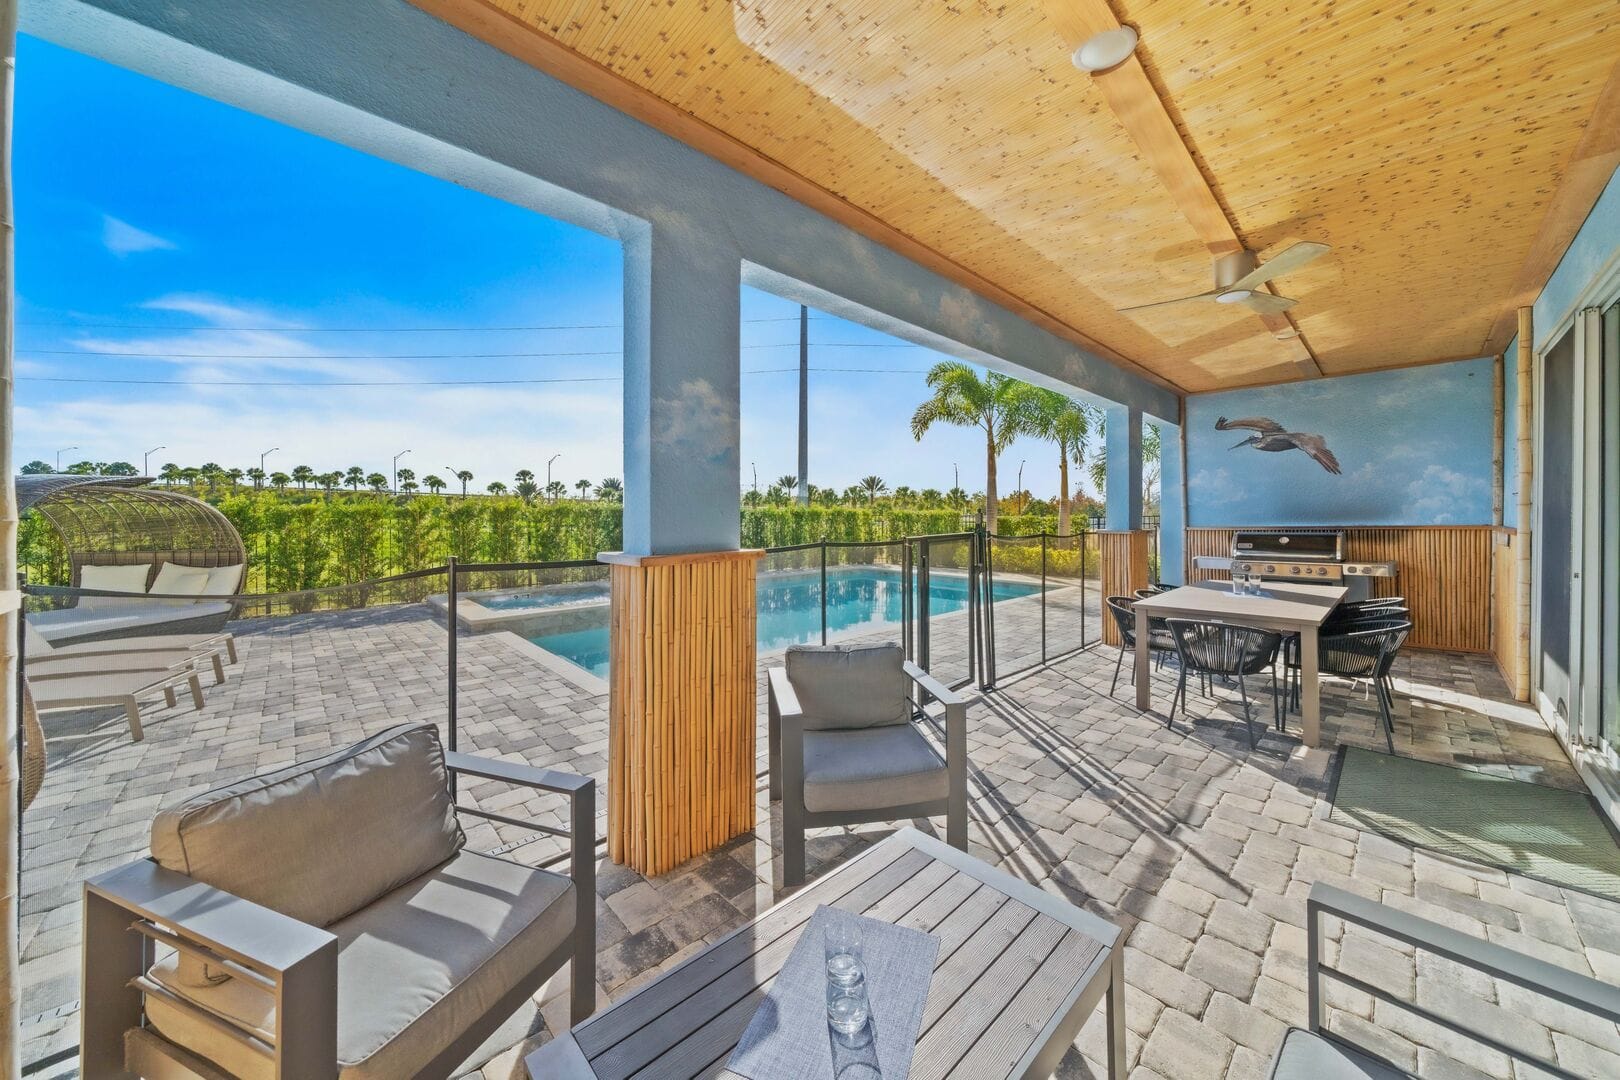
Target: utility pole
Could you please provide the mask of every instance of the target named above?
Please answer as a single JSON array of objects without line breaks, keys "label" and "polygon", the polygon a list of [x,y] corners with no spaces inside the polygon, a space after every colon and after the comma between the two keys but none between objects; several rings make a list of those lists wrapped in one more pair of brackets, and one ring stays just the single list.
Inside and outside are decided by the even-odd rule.
[{"label": "utility pole", "polygon": [[57,449],[55,457],[55,472],[60,473],[61,471],[60,462],[62,453],[71,450],[79,450],[81,447],[73,446]]},{"label": "utility pole", "polygon": [[1023,514],[1026,504],[1026,500],[1023,494],[1022,478],[1022,474],[1026,460],[1021,460],[1019,468],[1016,489],[1016,493],[1019,500],[1019,513]]},{"label": "utility pole", "polygon": [[799,324],[800,330],[799,353],[798,476],[798,502],[802,505],[809,505],[808,458],[808,369],[809,355],[807,306],[801,304]]},{"label": "utility pole", "polygon": [[166,446],[158,446],[146,451],[143,456],[142,476],[149,476],[149,460],[151,455],[159,450],[166,449]]},{"label": "utility pole", "polygon": [[398,494],[399,487],[398,476],[398,460],[403,456],[410,453],[411,449],[405,449],[394,455],[392,462],[393,493]]},{"label": "utility pole", "polygon": [[273,447],[265,451],[260,454],[260,464],[259,469],[262,474],[264,471],[265,460],[270,453],[276,452],[281,448],[277,447]]}]

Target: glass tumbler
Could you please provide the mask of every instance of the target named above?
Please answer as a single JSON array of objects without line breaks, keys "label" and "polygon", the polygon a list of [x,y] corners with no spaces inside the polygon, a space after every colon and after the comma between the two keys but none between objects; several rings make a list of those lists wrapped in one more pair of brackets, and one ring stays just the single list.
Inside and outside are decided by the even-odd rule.
[{"label": "glass tumbler", "polygon": [[824,929],[824,955],[828,981],[849,980],[862,970],[862,941],[859,923],[852,919],[833,918],[828,921]]},{"label": "glass tumbler", "polygon": [[836,978],[829,969],[826,986],[828,1024],[845,1043],[853,1042],[865,1026],[869,1015],[868,994],[862,965],[857,960],[853,968]]}]

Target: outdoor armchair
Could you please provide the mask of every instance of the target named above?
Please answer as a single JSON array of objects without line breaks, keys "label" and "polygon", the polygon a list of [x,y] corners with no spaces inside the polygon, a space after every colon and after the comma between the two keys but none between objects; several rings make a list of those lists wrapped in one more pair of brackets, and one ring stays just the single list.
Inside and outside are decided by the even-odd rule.
[{"label": "outdoor armchair", "polygon": [[1612,1023],[1620,1023],[1620,988],[1319,882],[1311,886],[1307,901],[1307,1029],[1289,1028],[1275,1054],[1269,1075],[1272,1080],[1397,1080],[1412,1074],[1324,1026],[1322,980],[1330,976],[1378,1001],[1377,1019],[1386,1004],[1444,1029],[1462,1040],[1488,1048],[1529,1067],[1527,1071],[1539,1076],[1572,1077],[1583,1075],[1499,1039],[1500,1029],[1491,1026],[1491,1014],[1449,1016],[1437,1003],[1411,1001],[1355,975],[1323,963],[1323,915],[1385,937],[1420,954],[1427,953]]},{"label": "outdoor armchair", "polygon": [[[805,830],[809,828],[946,815],[946,841],[960,850],[967,850],[966,701],[908,660],[898,644],[847,646],[794,646],[787,649],[784,667],[770,669],[768,682],[770,795],[782,803],[784,885],[798,886],[805,880]],[[945,706],[945,753],[943,758],[918,724],[922,702],[918,689]]]},{"label": "outdoor armchair", "polygon": [[[594,782],[589,778],[444,751],[432,724],[397,726],[343,750],[206,792],[160,813],[152,825],[152,856],[93,879],[84,885],[81,1074],[85,1077],[237,1077],[247,1080],[380,1080],[446,1077],[569,960],[573,1022],[589,1017],[595,1002]],[[468,850],[456,811],[570,838],[571,877]],[[456,805],[452,787],[457,774],[565,795],[570,803],[568,831]]]}]

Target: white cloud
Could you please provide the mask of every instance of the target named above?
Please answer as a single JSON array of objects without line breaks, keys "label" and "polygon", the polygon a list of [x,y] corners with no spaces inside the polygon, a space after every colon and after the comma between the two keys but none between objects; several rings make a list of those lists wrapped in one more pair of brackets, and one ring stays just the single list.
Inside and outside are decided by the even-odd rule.
[{"label": "white cloud", "polygon": [[1407,499],[1412,521],[1437,524],[1479,523],[1483,510],[1488,509],[1488,484],[1484,478],[1467,476],[1440,464],[1431,464],[1407,485]]},{"label": "white cloud", "polygon": [[135,253],[157,250],[172,250],[177,247],[172,241],[134,226],[120,219],[103,214],[102,242],[108,251],[120,257]]}]

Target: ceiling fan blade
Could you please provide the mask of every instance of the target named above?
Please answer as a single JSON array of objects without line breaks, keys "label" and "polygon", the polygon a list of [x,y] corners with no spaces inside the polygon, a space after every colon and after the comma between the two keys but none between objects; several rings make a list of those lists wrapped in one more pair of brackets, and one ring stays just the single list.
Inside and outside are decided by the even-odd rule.
[{"label": "ceiling fan blade", "polygon": [[1213,300],[1217,293],[1212,291],[1181,298],[1120,309],[1118,309],[1120,313],[1133,313],[1158,308],[1168,307],[1192,302]]},{"label": "ceiling fan blade", "polygon": [[1258,314],[1276,314],[1287,310],[1295,305],[1297,301],[1287,297],[1279,296],[1266,292],[1254,292],[1239,302]]},{"label": "ceiling fan blade", "polygon": [[1329,245],[1315,242],[1300,242],[1291,246],[1230,285],[1228,289],[1255,289],[1266,282],[1299,268],[1329,251]]}]

